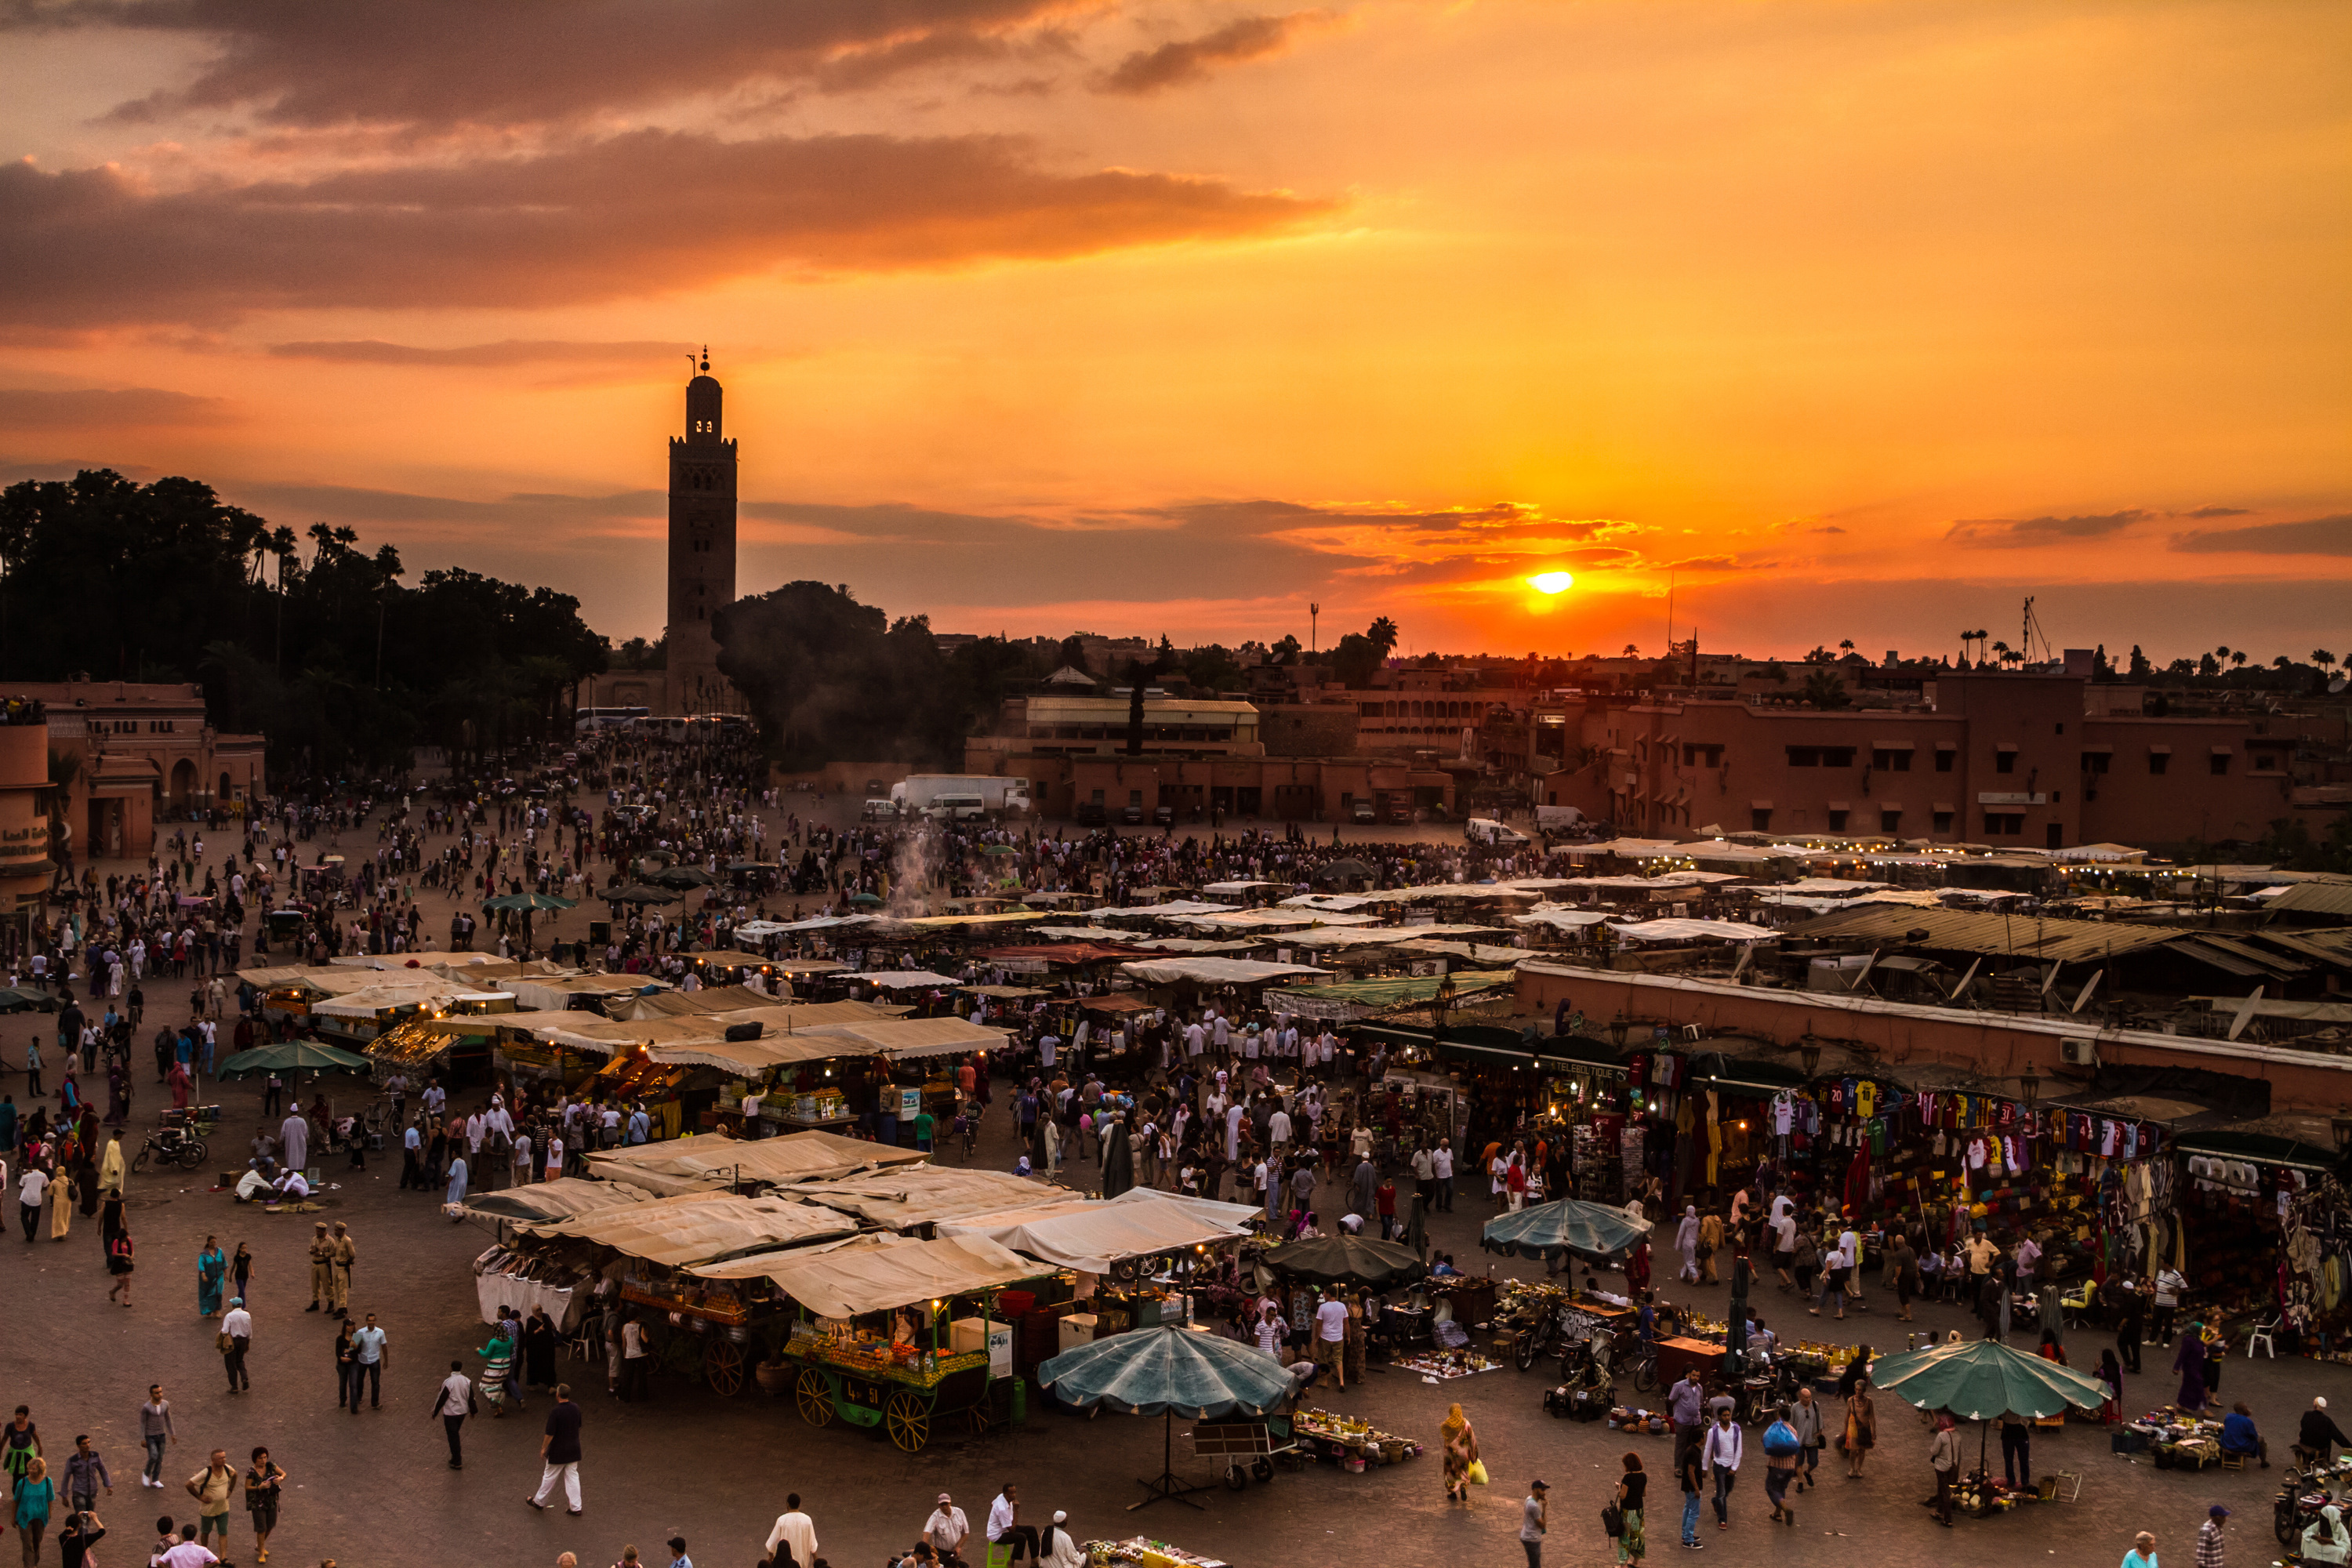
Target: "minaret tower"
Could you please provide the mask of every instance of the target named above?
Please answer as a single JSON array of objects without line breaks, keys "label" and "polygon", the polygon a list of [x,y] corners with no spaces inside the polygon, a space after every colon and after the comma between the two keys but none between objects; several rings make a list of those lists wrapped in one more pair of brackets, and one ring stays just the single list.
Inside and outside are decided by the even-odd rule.
[{"label": "minaret tower", "polygon": [[722,435],[722,387],[710,374],[707,347],[686,390],[686,435],[669,442],[667,680],[667,712],[673,716],[729,710],[733,706],[731,689],[719,672],[711,617],[735,599],[737,534],[737,446]]}]

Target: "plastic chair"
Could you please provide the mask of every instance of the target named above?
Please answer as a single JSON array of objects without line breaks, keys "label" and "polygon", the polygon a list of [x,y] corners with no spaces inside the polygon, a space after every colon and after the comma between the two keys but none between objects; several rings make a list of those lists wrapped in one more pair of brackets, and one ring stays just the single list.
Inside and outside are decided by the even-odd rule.
[{"label": "plastic chair", "polygon": [[1013,1542],[1008,1541],[987,1543],[983,1568],[1012,1568]]},{"label": "plastic chair", "polygon": [[2275,1360],[2275,1353],[2273,1342],[2273,1333],[2279,1325],[2279,1320],[2273,1320],[2267,1322],[2258,1322],[2250,1332],[2245,1352],[2249,1358],[2252,1357],[2256,1345],[2260,1345],[2266,1357]]}]

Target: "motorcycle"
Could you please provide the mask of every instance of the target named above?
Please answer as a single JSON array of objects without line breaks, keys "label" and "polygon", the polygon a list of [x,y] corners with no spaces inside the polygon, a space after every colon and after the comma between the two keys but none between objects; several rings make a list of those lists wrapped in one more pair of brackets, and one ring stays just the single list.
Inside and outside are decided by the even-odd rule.
[{"label": "motorcycle", "polygon": [[2298,1548],[2305,1529],[2318,1521],[2322,1510],[2332,1503],[2342,1504],[2343,1499],[2336,1494],[2345,1472],[2340,1465],[2319,1465],[2306,1471],[2290,1468],[2284,1472],[2273,1505],[2273,1524],[2277,1540],[2283,1547]]},{"label": "motorcycle", "polygon": [[183,1126],[167,1124],[146,1136],[130,1168],[135,1173],[144,1170],[152,1154],[160,1163],[175,1163],[187,1170],[197,1169],[209,1155],[205,1142]]}]

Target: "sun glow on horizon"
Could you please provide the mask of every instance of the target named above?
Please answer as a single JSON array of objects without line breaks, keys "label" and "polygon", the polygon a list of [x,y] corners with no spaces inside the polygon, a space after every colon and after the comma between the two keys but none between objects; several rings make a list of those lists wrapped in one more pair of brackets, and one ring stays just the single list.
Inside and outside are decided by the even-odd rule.
[{"label": "sun glow on horizon", "polygon": [[1565,572],[1555,571],[1537,574],[1527,579],[1529,584],[1539,592],[1549,595],[1560,594],[1571,586],[1574,581],[1572,574]]}]

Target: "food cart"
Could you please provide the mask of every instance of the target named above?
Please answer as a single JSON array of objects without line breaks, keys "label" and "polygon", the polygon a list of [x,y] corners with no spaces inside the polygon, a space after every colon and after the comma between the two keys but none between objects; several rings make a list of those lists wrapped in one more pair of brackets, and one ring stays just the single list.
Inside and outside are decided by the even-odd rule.
[{"label": "food cart", "polygon": [[747,1308],[792,1305],[790,1331],[771,1342],[772,1363],[791,1368],[795,1406],[808,1425],[878,1428],[904,1453],[920,1452],[939,1420],[960,1420],[978,1434],[1024,1414],[1013,1363],[1011,1325],[996,1310],[994,1299],[1003,1287],[1039,1276],[1041,1267],[982,1237],[929,1239],[867,1235],[840,1245],[705,1265],[691,1271],[699,1278],[742,1289]]}]

